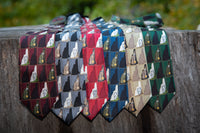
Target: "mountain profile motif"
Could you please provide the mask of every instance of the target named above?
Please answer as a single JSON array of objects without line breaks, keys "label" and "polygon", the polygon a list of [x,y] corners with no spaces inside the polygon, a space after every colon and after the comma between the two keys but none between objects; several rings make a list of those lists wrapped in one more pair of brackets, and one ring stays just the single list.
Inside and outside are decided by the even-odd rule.
[{"label": "mountain profile motif", "polygon": [[29,84],[27,84],[26,87],[23,92],[23,99],[29,99],[30,98],[29,91]]},{"label": "mountain profile motif", "polygon": [[74,32],[71,37],[71,41],[77,41],[78,40],[77,33],[78,32]]},{"label": "mountain profile motif", "polygon": [[140,98],[137,109],[140,110],[144,107],[143,97],[140,97]]},{"label": "mountain profile motif", "polygon": [[126,60],[125,56],[123,56],[120,61],[120,67],[124,67],[122,68],[126,67]]},{"label": "mountain profile motif", "polygon": [[89,61],[89,65],[93,65],[96,64],[95,57],[95,49],[93,48],[92,54],[90,56]]},{"label": "mountain profile motif", "polygon": [[78,42],[75,42],[75,46],[72,50],[71,53],[70,58],[78,58],[79,54],[78,51]]},{"label": "mountain profile motif", "polygon": [[37,82],[38,81],[37,74],[37,64],[36,66],[35,64],[34,69],[31,75],[30,82]]},{"label": "mountain profile motif", "polygon": [[116,52],[114,58],[112,59],[111,66],[112,68],[116,68],[118,65],[118,52]]},{"label": "mountain profile motif", "polygon": [[64,85],[63,90],[65,92],[69,92],[71,90],[70,87],[70,76],[68,76],[67,80]]},{"label": "mountain profile motif", "polygon": [[43,37],[39,39],[39,42],[38,47],[46,47],[46,35],[43,35]]},{"label": "mountain profile motif", "polygon": [[37,63],[37,62],[36,50],[37,50],[35,47],[34,52],[31,57],[30,61],[30,65],[36,65]]},{"label": "mountain profile motif", "polygon": [[145,64],[146,62],[144,51],[142,50],[140,54],[139,60],[139,64]]},{"label": "mountain profile motif", "polygon": [[61,93],[58,94],[60,95],[56,97],[56,102],[54,104],[54,108],[61,108],[62,106],[61,97]]},{"label": "mountain profile motif", "polygon": [[61,46],[60,42],[59,42],[55,50],[55,58],[60,58],[61,54],[60,53],[60,46]]},{"label": "mountain profile motif", "polygon": [[78,75],[75,82],[74,81],[73,90],[75,91],[80,90],[80,80]]},{"label": "mountain profile motif", "polygon": [[21,48],[28,48],[28,36],[24,36],[26,37],[22,40],[21,44]]},{"label": "mountain profile motif", "polygon": [[134,65],[138,64],[137,57],[136,56],[136,52],[134,48],[133,50],[133,54],[131,55],[130,64],[130,65]]},{"label": "mountain profile motif", "polygon": [[28,59],[29,55],[28,49],[26,49],[25,51],[25,55],[24,53],[23,57],[21,61],[21,65],[28,65],[29,63],[29,57]]},{"label": "mountain profile motif", "polygon": [[51,81],[56,79],[55,75],[54,66],[53,64],[52,66],[48,76],[48,80]]},{"label": "mountain profile motif", "polygon": [[90,95],[90,99],[96,99],[100,96],[98,96],[97,83],[94,83],[94,87],[91,92]]},{"label": "mountain profile motif", "polygon": [[111,79],[111,84],[117,84],[118,82],[118,73],[116,68],[115,71]]},{"label": "mountain profile motif", "polygon": [[127,81],[127,74],[126,69],[125,69],[121,76],[120,80],[120,84],[125,84]]},{"label": "mountain profile motif", "polygon": [[135,48],[136,47],[134,43],[134,38],[132,33],[131,36],[129,40],[128,47],[129,48]]},{"label": "mountain profile motif", "polygon": [[149,51],[147,55],[147,62],[149,63],[153,62],[152,50],[150,46],[149,48]]},{"label": "mountain profile motif", "polygon": [[105,80],[105,74],[104,69],[104,65],[102,65],[101,70],[99,73],[98,78],[99,83],[100,82]]},{"label": "mountain profile motif", "polygon": [[71,109],[70,107],[69,112],[66,117],[65,121],[67,124],[71,124],[69,123],[73,120],[72,111],[72,107]]},{"label": "mountain profile motif", "polygon": [[111,116],[113,117],[117,115],[118,113],[118,103],[117,101],[113,109],[112,110],[112,115]]},{"label": "mountain profile motif", "polygon": [[127,92],[126,87],[125,85],[122,91],[120,96],[120,100],[127,100]]},{"label": "mountain profile motif", "polygon": [[152,86],[152,95],[154,96],[159,94],[158,90],[157,89],[157,83],[155,79]]},{"label": "mountain profile motif", "polygon": [[160,40],[160,44],[162,44],[166,43],[167,39],[167,37],[164,30],[162,30],[162,34]]},{"label": "mountain profile motif", "polygon": [[152,42],[153,45],[159,44],[160,42],[156,31],[155,30]]},{"label": "mountain profile motif", "polygon": [[169,60],[170,59],[168,47],[166,44],[165,47],[163,54],[163,60]]},{"label": "mountain profile motif", "polygon": [[108,51],[109,49],[110,37],[108,37],[106,41],[105,41],[103,45],[103,49],[104,51]]},{"label": "mountain profile motif", "polygon": [[64,67],[64,72],[63,73],[64,75],[68,75],[70,72],[70,67],[69,69],[70,66],[69,59],[67,59],[67,62]]},{"label": "mountain profile motif", "polygon": [[151,63],[151,67],[149,73],[149,79],[155,79],[156,77],[154,66],[154,63]]},{"label": "mountain profile motif", "polygon": [[160,61],[159,66],[157,74],[157,78],[163,78],[164,76],[163,72],[162,63]]},{"label": "mountain profile motif", "polygon": [[35,35],[31,40],[30,44],[30,48],[33,48],[37,46],[37,37]]},{"label": "mountain profile motif", "polygon": [[50,96],[52,97],[56,97],[57,95],[57,93],[56,82],[53,82],[53,86],[51,87]]},{"label": "mountain profile motif", "polygon": [[45,62],[45,48],[43,48],[41,55],[40,53],[38,64],[44,64]]},{"label": "mountain profile motif", "polygon": [[38,89],[38,84],[35,84],[35,86],[32,91],[31,95],[31,99],[34,99],[39,98]]},{"label": "mountain profile motif", "polygon": [[150,45],[151,43],[150,35],[148,31],[147,32],[145,36],[145,40],[143,41],[145,41],[145,45]]},{"label": "mountain profile motif", "polygon": [[49,107],[49,100],[47,99],[46,98],[45,103],[42,108],[42,112],[44,116],[45,115],[48,114],[50,110]]},{"label": "mountain profile motif", "polygon": [[77,75],[79,73],[78,70],[78,58],[77,60],[76,58],[75,63],[72,68],[72,75]]},{"label": "mountain profile motif", "polygon": [[83,114],[86,116],[90,115],[89,108],[89,106],[87,98],[85,98],[84,103]]},{"label": "mountain profile motif", "polygon": [[106,54],[104,60],[105,58],[105,66],[109,66],[109,53],[108,55],[109,52],[104,53]]},{"label": "mountain profile motif", "polygon": [[82,40],[83,41],[83,45],[82,45],[84,49],[87,45],[86,42],[86,34],[85,34]]},{"label": "mountain profile motif", "polygon": [[42,82],[47,80],[46,75],[46,71],[45,66],[42,66],[42,70],[39,77],[39,81]]},{"label": "mountain profile motif", "polygon": [[163,109],[167,106],[168,102],[168,98],[166,94],[165,97],[165,98],[163,102],[162,109]]},{"label": "mountain profile motif", "polygon": [[62,58],[68,58],[69,56],[69,43],[67,43],[65,48],[64,49],[62,54]]},{"label": "mountain profile motif", "polygon": [[41,113],[40,108],[39,101],[37,101],[34,107],[33,112],[35,115],[40,115]]},{"label": "mountain profile motif", "polygon": [[131,98],[131,101],[128,106],[128,110],[131,112],[135,112],[136,110],[134,100],[135,99]]},{"label": "mountain profile motif", "polygon": [[166,73],[165,74],[167,77],[172,75],[171,67],[170,62],[169,60],[166,68]]},{"label": "mountain profile motif", "polygon": [[47,82],[44,82],[44,88],[43,86],[42,90],[40,94],[40,98],[44,98],[42,99],[49,97],[48,91]]},{"label": "mountain profile motif", "polygon": [[136,65],[135,70],[133,73],[132,78],[133,81],[137,81],[141,78],[139,78],[138,69]]},{"label": "mountain profile motif", "polygon": [[82,105],[81,101],[81,97],[80,92],[78,92],[78,96],[76,98],[74,103],[74,107],[77,107]]},{"label": "mountain profile motif", "polygon": [[22,82],[29,82],[30,81],[29,77],[29,73],[28,68],[27,66],[26,69],[24,73],[23,74],[22,78]]},{"label": "mountain profile motif", "polygon": [[111,49],[111,51],[118,51],[118,38],[115,38],[115,40],[112,44]]},{"label": "mountain profile motif", "polygon": [[170,81],[168,87],[168,92],[171,93],[175,92],[174,81],[173,83],[173,78],[170,78]]},{"label": "mountain profile motif", "polygon": [[150,89],[150,85],[148,81],[147,80],[144,90],[144,95],[150,95],[151,93]]},{"label": "mountain profile motif", "polygon": [[72,100],[72,95],[70,91],[68,94],[68,98],[67,96],[64,103],[64,107],[63,105],[64,108],[69,108],[73,107]]},{"label": "mountain profile motif", "polygon": [[166,82],[165,81],[165,77],[164,79],[163,77],[162,82],[160,86],[160,89],[159,94],[162,95],[167,93]]},{"label": "mountain profile motif", "polygon": [[110,115],[110,114],[109,111],[110,113],[109,109],[110,111],[109,107],[109,103],[108,101],[103,111],[103,116],[105,117],[109,117]]},{"label": "mountain profile motif", "polygon": [[56,68],[57,76],[61,75],[60,65],[60,61],[59,59],[57,65],[56,63]]},{"label": "mountain profile motif", "polygon": [[54,53],[53,55],[54,51],[53,48],[52,48],[50,53],[48,57],[47,58],[47,64],[51,64],[54,63]]},{"label": "mountain profile motif", "polygon": [[147,67],[145,63],[144,65],[144,69],[142,70],[141,79],[143,80],[148,79],[149,75],[148,77]]},{"label": "mountain profile motif", "polygon": [[159,97],[158,95],[154,104],[154,107],[156,110],[160,110],[160,106]]},{"label": "mountain profile motif", "polygon": [[155,55],[155,61],[157,62],[161,60],[159,47],[158,45]]}]

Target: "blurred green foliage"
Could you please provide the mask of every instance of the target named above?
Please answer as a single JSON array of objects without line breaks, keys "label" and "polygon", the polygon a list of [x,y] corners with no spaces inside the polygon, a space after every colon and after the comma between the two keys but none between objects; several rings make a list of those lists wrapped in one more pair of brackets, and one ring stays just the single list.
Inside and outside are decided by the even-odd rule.
[{"label": "blurred green foliage", "polygon": [[4,27],[26,25],[36,25],[49,23],[50,20],[57,16],[66,15],[70,13],[74,13],[78,12],[82,14],[82,15],[86,15],[93,19],[100,16],[109,21],[112,15],[116,15],[120,16],[124,18],[131,18],[140,16],[145,15],[149,13],[158,12],[160,13],[162,17],[166,27],[172,27],[178,29],[196,29],[198,24],[200,23],[200,4],[199,0],[0,0],[0,27]]}]

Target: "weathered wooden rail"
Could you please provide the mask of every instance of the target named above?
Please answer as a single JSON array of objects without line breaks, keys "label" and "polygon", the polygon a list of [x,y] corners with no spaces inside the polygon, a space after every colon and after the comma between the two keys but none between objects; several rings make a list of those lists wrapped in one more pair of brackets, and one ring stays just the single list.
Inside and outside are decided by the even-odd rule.
[{"label": "weathered wooden rail", "polygon": [[30,26],[28,27],[0,28],[0,105],[0,133],[62,133],[66,132],[81,133],[127,133],[131,132],[136,133],[175,133],[173,132],[182,133],[200,133],[200,31],[186,31],[166,30],[169,38],[175,82],[177,94],[171,101],[163,112],[160,114],[153,110],[147,105],[140,113],[137,118],[125,110],[124,110],[110,123],[105,120],[100,114],[91,122],[86,119],[81,115],[69,126],[66,125],[52,113],[49,113],[47,117],[42,121],[34,117],[19,101],[18,77],[19,73],[18,68],[18,53],[19,37],[28,31],[33,30],[41,29],[43,26]]}]

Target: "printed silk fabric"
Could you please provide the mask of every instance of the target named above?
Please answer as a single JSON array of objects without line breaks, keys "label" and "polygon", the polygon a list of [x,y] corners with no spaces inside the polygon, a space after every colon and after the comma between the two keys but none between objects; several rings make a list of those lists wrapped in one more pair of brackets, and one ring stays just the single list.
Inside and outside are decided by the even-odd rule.
[{"label": "printed silk fabric", "polygon": [[67,23],[65,27],[62,25],[47,27],[47,29],[39,32],[30,32],[20,38],[19,61],[20,77],[19,88],[21,101],[38,119],[43,119],[48,113],[51,110],[68,125],[81,113],[90,120],[94,119],[96,115],[100,112],[107,121],[112,121],[117,114],[124,108],[130,112],[137,116],[147,103],[158,112],[162,112],[172,98],[175,94],[175,87],[168,38],[166,32],[160,28],[163,24],[160,14],[156,13],[132,19],[126,19],[115,16],[111,18],[111,22],[106,22],[101,18],[97,18],[91,22],[87,17],[82,17],[78,14],[74,14],[67,17]]}]

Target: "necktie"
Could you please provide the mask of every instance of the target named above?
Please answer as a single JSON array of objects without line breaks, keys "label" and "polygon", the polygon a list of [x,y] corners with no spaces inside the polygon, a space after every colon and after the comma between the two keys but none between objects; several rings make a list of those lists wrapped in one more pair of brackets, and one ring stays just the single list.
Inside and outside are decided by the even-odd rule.
[{"label": "necktie", "polygon": [[131,19],[119,18],[121,17],[115,16],[113,15],[111,19],[111,21],[123,24],[132,25],[134,25],[140,27],[151,27],[158,28],[162,26],[163,26],[164,23],[163,22],[161,17],[159,13],[152,13],[154,14],[150,14],[140,17],[138,17]]},{"label": "necktie", "polygon": [[[143,40],[144,40],[147,65],[146,64],[146,68],[148,71],[148,79],[150,80],[150,84],[152,95],[151,99],[149,101],[150,106],[159,112],[162,112],[166,106],[175,94],[175,87],[172,69],[172,65],[170,57],[170,52],[167,35],[165,31],[162,29],[157,28],[160,27],[162,21],[161,17],[157,14],[156,17],[157,15],[159,19],[157,22],[159,23],[151,23],[147,25],[145,26],[147,27],[141,27]],[[151,15],[147,15],[146,18],[152,19]],[[127,29],[127,32],[130,32],[132,30]],[[116,20],[114,15],[114,18],[110,20]],[[150,21],[148,22],[152,22],[154,21]]]},{"label": "necktie", "polygon": [[56,61],[57,75],[59,95],[57,98],[53,108],[52,109],[53,112],[67,124],[69,125],[79,114],[82,110],[85,104],[86,100],[86,89],[85,82],[87,74],[85,70],[83,65],[82,50],[82,45],[83,45],[81,36],[80,27],[82,23],[80,23],[81,18],[79,14],[74,14],[70,16],[69,16],[67,20],[68,24],[65,26],[64,31],[60,34],[61,38],[62,39],[56,42],[56,48],[55,53]]},{"label": "necktie", "polygon": [[94,22],[101,31],[102,40],[104,53],[105,62],[107,79],[108,84],[109,96],[109,101],[105,104],[101,110],[101,113],[105,119],[109,121],[113,120],[116,115],[123,109],[126,103],[128,103],[128,96],[127,75],[126,68],[125,47],[125,40],[124,35],[122,29],[119,28],[112,24],[107,23],[103,22],[105,21],[101,18],[94,20]]},{"label": "necktie", "polygon": [[81,31],[84,42],[83,47],[84,45],[83,51],[82,49],[83,54],[83,58],[84,66],[87,71],[87,78],[86,85],[87,99],[86,103],[83,109],[83,115],[85,115],[88,119],[92,120],[97,114],[101,109],[103,105],[107,102],[108,98],[108,87],[106,79],[105,61],[104,60],[103,50],[100,30],[96,27],[96,25],[91,22],[88,18],[85,18],[85,25],[81,26]]},{"label": "necktie", "polygon": [[19,60],[20,76],[20,83],[19,87],[20,91],[20,99],[22,103],[23,104],[37,117],[42,120],[49,112],[55,101],[57,94],[56,70],[55,67],[55,59],[54,55],[55,51],[54,45],[55,39],[55,33],[59,30],[56,28],[62,28],[58,26],[59,27],[50,27],[46,30],[34,33],[35,32],[29,32],[26,36],[22,36],[20,39]]},{"label": "necktie", "polygon": [[144,45],[144,42],[142,32],[139,27],[133,26],[124,26],[120,25],[123,30],[125,34],[127,44],[126,51],[126,63],[127,67],[128,79],[129,102],[126,106],[126,109],[131,112],[135,115],[137,116],[139,113],[147,103],[149,100],[151,96],[151,91],[149,77],[147,67],[147,63]]},{"label": "necktie", "polygon": [[162,112],[166,106],[175,94],[175,87],[172,69],[172,63],[170,57],[170,52],[167,35],[165,31],[161,29],[155,29],[151,30],[143,28],[143,35],[145,42],[145,48],[147,59],[148,64],[147,66],[149,73],[149,77],[151,85],[152,93],[152,97],[149,102],[150,106],[159,112]]}]

